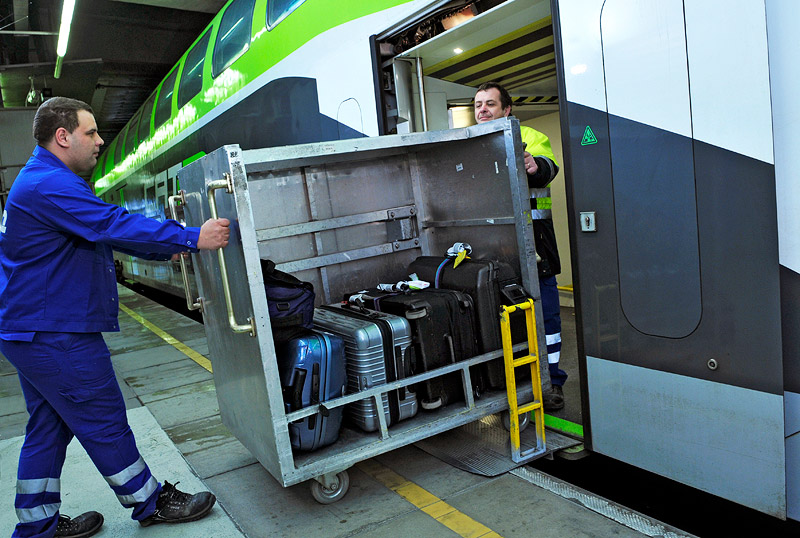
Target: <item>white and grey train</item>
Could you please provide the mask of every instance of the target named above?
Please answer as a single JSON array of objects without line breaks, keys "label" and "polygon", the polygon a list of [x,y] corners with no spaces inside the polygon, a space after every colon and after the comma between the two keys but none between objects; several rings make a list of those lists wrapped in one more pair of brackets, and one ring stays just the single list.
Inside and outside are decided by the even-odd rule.
[{"label": "white and grey train", "polygon": [[[455,3],[416,0],[367,15],[320,34],[237,91],[237,98],[183,136],[199,140],[201,124],[234,126],[230,134],[216,129],[213,144],[157,165],[175,175],[171,165],[230,142],[247,148],[449,127],[456,115],[454,105],[468,103],[477,84],[491,78],[507,85],[522,104],[515,108],[525,123],[537,127],[542,115],[526,120],[526,103],[551,103],[549,135],[562,150],[569,248],[576,305],[585,444],[589,449],[778,517],[800,520],[800,218],[800,154],[795,126],[800,125],[800,74],[796,59],[800,6],[795,0],[514,0],[487,2],[455,28],[428,32],[441,18],[439,8]],[[329,120],[334,127],[263,141],[236,140],[237,122],[224,117],[257,98],[259,88],[289,88],[301,81],[311,89],[298,99],[279,91],[263,93],[275,103],[257,102],[260,109]],[[313,114],[297,109],[313,104]],[[455,46],[464,54],[454,59]]]}]

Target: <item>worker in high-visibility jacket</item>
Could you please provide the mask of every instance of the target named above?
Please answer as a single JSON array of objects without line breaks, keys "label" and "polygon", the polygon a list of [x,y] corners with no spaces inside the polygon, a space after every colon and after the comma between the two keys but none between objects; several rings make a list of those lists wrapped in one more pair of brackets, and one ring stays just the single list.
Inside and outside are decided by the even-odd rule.
[{"label": "worker in high-visibility jacket", "polygon": [[93,511],[73,518],[60,514],[60,478],[68,444],[76,437],[121,503],[142,526],[193,521],[210,513],[216,498],[209,492],[188,495],[167,482],[159,483],[139,453],[126,417],[126,408],[103,337],[102,331],[119,331],[117,291],[112,249],[138,256],[166,260],[176,253],[219,248],[227,244],[231,225],[227,219],[210,219],[200,228],[185,228],[175,220],[160,222],[101,201],[79,175],[89,173],[96,163],[102,141],[90,106],[80,101],[56,96],[42,104],[34,118],[33,133],[38,145],[11,187],[0,224],[0,351],[17,370],[29,417],[18,466],[15,505],[18,521],[13,537],[89,537],[101,530],[103,515]]},{"label": "worker in high-visibility jacket", "polygon": [[[520,126],[522,140],[525,145],[524,160],[530,190],[532,218],[547,346],[548,362],[552,389],[543,395],[545,410],[552,411],[564,408],[563,386],[568,374],[559,368],[561,345],[561,323],[559,299],[555,275],[559,274],[561,270],[552,217],[552,205],[549,185],[558,173],[559,168],[552,151],[549,139],[546,135],[526,126]],[[511,112],[511,97],[503,87],[493,82],[486,82],[479,87],[474,98],[475,119],[480,123],[509,116]]]}]

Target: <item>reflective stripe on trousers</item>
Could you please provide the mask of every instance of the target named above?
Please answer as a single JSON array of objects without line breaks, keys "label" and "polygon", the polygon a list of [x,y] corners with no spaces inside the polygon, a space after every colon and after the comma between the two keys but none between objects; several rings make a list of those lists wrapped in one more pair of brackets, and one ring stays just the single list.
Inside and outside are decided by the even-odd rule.
[{"label": "reflective stripe on trousers", "polygon": [[13,536],[28,537],[38,536],[49,537],[54,531],[60,506],[60,477],[68,445],[74,436],[78,438],[85,450],[124,506],[133,508],[133,519],[143,519],[153,512],[160,487],[138,452],[133,435],[128,424],[124,401],[111,364],[109,353],[100,333],[37,333],[32,342],[0,341],[0,351],[17,368],[29,416],[25,439],[20,455],[15,506],[20,521]]},{"label": "reflective stripe on trousers", "polygon": [[567,378],[567,374],[559,368],[561,345],[561,327],[560,308],[557,284],[555,276],[544,278],[539,280],[544,321],[544,326],[546,335],[549,369],[552,385],[563,385]]}]

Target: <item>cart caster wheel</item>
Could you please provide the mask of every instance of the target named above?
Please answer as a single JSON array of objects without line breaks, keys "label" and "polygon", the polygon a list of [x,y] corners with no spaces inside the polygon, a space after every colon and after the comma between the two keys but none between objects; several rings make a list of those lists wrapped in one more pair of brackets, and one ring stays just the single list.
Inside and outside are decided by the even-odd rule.
[{"label": "cart caster wheel", "polygon": [[427,308],[422,308],[418,310],[410,310],[405,313],[406,319],[410,320],[414,320],[423,318],[427,316]]},{"label": "cart caster wheel", "polygon": [[322,504],[331,504],[336,502],[343,498],[349,489],[349,475],[347,471],[337,472],[338,483],[330,488],[327,488],[315,480],[311,481],[311,494],[316,501]]},{"label": "cart caster wheel", "polygon": [[433,410],[437,409],[442,406],[443,403],[441,398],[437,398],[433,400],[422,400],[421,405],[422,409],[427,410]]},{"label": "cart caster wheel", "polygon": [[[526,414],[520,415],[519,428],[520,433],[526,429],[530,422],[530,413],[524,413]],[[502,411],[501,418],[503,426],[506,431],[510,431],[510,416],[509,411]]]}]

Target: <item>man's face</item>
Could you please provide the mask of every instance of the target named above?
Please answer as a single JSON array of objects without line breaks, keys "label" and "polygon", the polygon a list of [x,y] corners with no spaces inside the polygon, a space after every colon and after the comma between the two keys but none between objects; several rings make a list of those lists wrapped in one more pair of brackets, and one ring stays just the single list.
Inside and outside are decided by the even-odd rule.
[{"label": "man's face", "polygon": [[67,164],[70,169],[77,174],[84,174],[90,172],[97,163],[100,147],[104,142],[97,132],[97,128],[94,116],[86,110],[79,110],[77,116],[79,123],[78,127],[71,133],[66,134],[69,142],[68,157],[69,161]]},{"label": "man's face", "polygon": [[476,121],[480,123],[498,119],[509,115],[511,107],[502,108],[501,99],[499,90],[495,88],[490,89],[477,92],[474,99],[475,115]]}]

